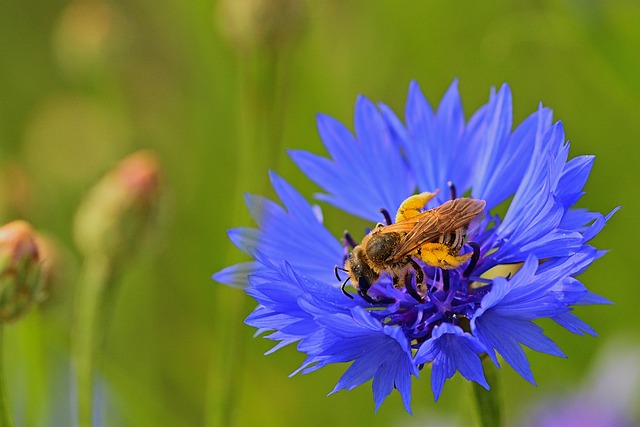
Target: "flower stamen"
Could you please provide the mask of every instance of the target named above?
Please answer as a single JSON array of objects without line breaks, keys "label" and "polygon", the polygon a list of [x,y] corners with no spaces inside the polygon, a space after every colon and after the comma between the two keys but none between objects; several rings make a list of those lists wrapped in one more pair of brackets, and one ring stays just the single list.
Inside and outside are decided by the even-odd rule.
[{"label": "flower stamen", "polygon": [[467,267],[464,271],[463,273],[463,277],[466,278],[472,273],[479,259],[480,255],[480,249],[479,245],[475,242],[468,242],[469,246],[471,246],[473,250],[473,254]]},{"label": "flower stamen", "polygon": [[453,200],[457,198],[457,191],[455,185],[452,181],[448,181],[447,184],[449,188],[450,192],[450,199]]},{"label": "flower stamen", "polygon": [[380,211],[384,217],[386,225],[391,225],[393,222],[389,213],[386,209],[382,208],[381,207]]}]

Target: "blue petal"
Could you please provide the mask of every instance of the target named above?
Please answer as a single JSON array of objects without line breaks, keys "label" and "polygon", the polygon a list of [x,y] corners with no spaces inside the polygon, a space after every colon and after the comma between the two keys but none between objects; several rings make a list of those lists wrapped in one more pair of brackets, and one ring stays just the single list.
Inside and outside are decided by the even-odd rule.
[{"label": "blue petal", "polygon": [[[300,277],[286,262],[279,265],[269,262],[257,251],[257,258],[261,260],[263,267],[248,278],[250,283],[246,289],[247,293],[261,304],[248,316],[244,323],[262,330],[275,330],[276,332],[264,338],[283,341],[270,351],[274,351],[282,346],[305,338],[319,327],[315,319],[316,313],[307,308],[315,302],[320,300],[318,304],[322,306],[324,316],[336,312],[349,313],[350,308],[356,305],[354,301],[344,297],[339,289],[328,285],[315,285]],[[325,301],[337,300],[339,293],[343,306],[336,303],[324,304]],[[313,295],[309,294],[308,289],[314,289]],[[302,304],[306,299],[308,304]]]},{"label": "blue petal", "polygon": [[598,216],[591,226],[589,226],[583,234],[583,241],[586,242],[590,241],[596,235],[603,229],[607,222],[622,206],[618,206],[611,211],[607,216],[603,217],[602,215],[598,215]]},{"label": "blue petal", "polygon": [[212,279],[230,286],[240,288],[244,288],[247,284],[248,276],[256,271],[258,264],[255,262],[245,262],[227,267],[213,275]]},{"label": "blue petal", "polygon": [[[450,182],[455,184],[459,193],[464,193],[471,185],[471,170],[474,148],[468,144],[461,102],[457,87],[457,81],[453,81],[435,114],[416,82],[411,83],[405,111],[406,131],[400,122],[388,108],[383,108],[383,113],[394,135],[401,143],[409,163],[415,175],[419,191],[445,190]],[[444,191],[435,199],[442,203],[449,198],[448,192]]]},{"label": "blue petal", "polygon": [[597,333],[585,322],[580,319],[571,312],[567,312],[551,318],[566,329],[575,334],[582,335],[586,333],[593,336],[597,336]]},{"label": "blue petal", "polygon": [[299,167],[315,182],[328,193],[317,197],[348,212],[373,221],[378,221],[380,217],[379,209],[383,208],[390,212],[394,212],[403,200],[414,192],[414,184],[391,129],[373,103],[361,96],[357,99],[355,115],[357,139],[339,122],[325,115],[318,116],[318,129],[332,160],[301,151],[291,151],[290,155]]},{"label": "blue petal", "polygon": [[[537,351],[557,356],[564,357],[562,351],[548,338],[543,333],[542,328],[527,320],[522,319],[517,316],[510,316],[506,314],[499,314],[492,308],[485,311],[478,311],[471,323],[472,331],[487,348],[495,349],[520,375],[528,381],[535,384],[526,356],[520,345],[525,345]],[[489,352],[490,356],[497,362],[493,353]]]},{"label": "blue petal", "polygon": [[591,292],[586,292],[588,293],[575,303],[577,305],[583,305],[604,304],[613,304],[613,302],[602,296]]},{"label": "blue petal", "polygon": [[[274,189],[283,202],[287,210],[274,202],[261,196],[247,195],[246,200],[251,213],[259,228],[238,228],[229,230],[229,236],[233,243],[246,253],[256,257],[255,252],[258,248],[265,257],[278,263],[286,260],[300,275],[314,281],[339,285],[333,273],[333,265],[341,264],[344,251],[343,246],[324,226],[319,220],[316,210],[292,187],[276,174],[272,173],[271,178]],[[239,276],[236,281],[242,280]]]},{"label": "blue petal", "polygon": [[239,227],[228,230],[227,234],[232,243],[241,250],[247,254],[252,255],[257,247],[259,243],[259,230],[253,228],[245,227]]},{"label": "blue petal", "polygon": [[570,220],[564,221],[567,211],[567,206],[577,193],[574,187],[569,189],[570,194],[558,188],[563,176],[573,176],[571,170],[578,168],[584,176],[588,162],[579,161],[573,166],[566,168],[566,160],[568,153],[568,144],[564,144],[564,132],[560,123],[556,123],[541,139],[537,140],[531,163],[514,197],[504,220],[496,230],[496,243],[498,250],[490,256],[495,264],[521,261],[532,254],[540,258],[547,258],[568,256],[578,251],[586,240],[582,233],[584,225],[577,229],[566,229],[566,225],[579,223],[575,213]]},{"label": "blue petal", "polygon": [[[498,316],[491,316],[489,311],[488,314],[484,316],[474,318],[472,329],[474,335],[488,348],[494,349],[503,356],[506,362],[510,364],[523,378],[535,385],[529,363],[524,352],[520,346],[518,341],[513,338],[510,333],[513,328],[517,329],[523,322],[518,325],[510,319],[504,319]],[[488,352],[489,356],[497,363],[494,352]]]},{"label": "blue petal", "polygon": [[453,376],[457,369],[465,379],[476,382],[489,390],[489,386],[485,379],[481,361],[478,354],[486,351],[477,339],[464,331],[460,327],[445,323],[434,328],[432,337],[421,345],[415,357],[415,363],[420,364],[432,362],[432,389],[436,402],[439,397],[445,381]]},{"label": "blue petal", "polygon": [[512,123],[511,100],[511,94],[507,85],[503,85],[499,93],[491,98],[485,113],[484,136],[480,142],[483,148],[478,154],[475,179],[472,193],[473,197],[484,199],[487,203],[487,209],[493,208],[515,192],[521,181],[534,148],[536,139],[550,126],[551,116],[551,111],[542,107],[535,113],[531,115],[510,135],[510,131]]},{"label": "blue petal", "polygon": [[334,335],[331,345],[323,349],[315,358],[323,363],[332,362],[341,362],[353,360],[352,364],[345,372],[338,382],[332,393],[345,389],[349,390],[373,378],[374,399],[377,410],[382,402],[397,384],[407,411],[410,411],[410,375],[418,375],[412,360],[409,343],[399,327],[384,326],[366,311],[358,306],[351,310],[351,316],[342,314],[321,317],[317,319],[319,324]]},{"label": "blue petal", "polygon": [[573,206],[583,194],[583,189],[589,176],[595,157],[593,156],[579,156],[569,161],[565,166],[558,185],[558,195],[562,200],[566,208]]}]

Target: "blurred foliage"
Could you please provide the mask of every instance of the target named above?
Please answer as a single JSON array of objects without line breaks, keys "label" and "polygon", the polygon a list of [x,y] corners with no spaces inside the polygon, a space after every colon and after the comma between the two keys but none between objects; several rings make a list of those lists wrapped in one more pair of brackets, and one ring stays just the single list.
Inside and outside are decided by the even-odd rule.
[{"label": "blurred foliage", "polygon": [[[601,339],[573,336],[553,325],[543,324],[570,360],[529,353],[538,388],[525,383],[509,368],[503,369],[507,416],[512,418],[525,403],[566,384],[578,384],[595,350],[611,335],[622,331],[637,337],[635,298],[640,294],[630,261],[640,233],[634,219],[639,208],[635,163],[640,151],[640,4],[635,0],[529,0],[520,2],[307,0],[299,13],[283,16],[301,21],[286,27],[296,39],[283,44],[283,34],[267,28],[268,40],[248,49],[220,32],[230,30],[224,6],[211,1],[5,0],[0,5],[0,220],[25,219],[50,236],[60,248],[62,279],[51,291],[51,300],[5,330],[5,361],[17,426],[68,425],[71,408],[68,363],[71,304],[80,258],[72,242],[71,220],[86,191],[124,155],[142,148],[154,150],[162,162],[170,205],[162,237],[124,274],[109,330],[101,379],[106,399],[107,425],[158,426],[200,426],[217,419],[210,405],[220,391],[208,383],[221,375],[232,374],[233,387],[228,390],[229,425],[409,425],[419,417],[465,419],[472,410],[469,390],[459,376],[447,384],[440,402],[433,404],[426,371],[414,385],[414,419],[405,413],[395,392],[374,415],[370,386],[326,397],[345,368],[336,365],[306,376],[287,377],[304,359],[292,346],[265,358],[270,342],[252,338],[254,331],[241,323],[253,304],[242,292],[211,282],[210,274],[243,258],[225,237],[227,228],[251,224],[240,206],[243,191],[274,195],[267,185],[267,169],[274,168],[309,197],[317,190],[286,157],[286,148],[302,148],[324,153],[315,128],[315,113],[328,113],[351,126],[353,105],[358,94],[389,104],[402,116],[409,81],[416,78],[434,105],[454,78],[458,77],[467,115],[486,101],[491,87],[508,81],[514,94],[514,120],[520,121],[544,102],[563,123],[572,144],[571,155],[595,154],[597,158],[582,206],[605,212],[624,205],[594,243],[612,251],[582,276],[587,286],[616,303],[612,306],[578,309],[578,313],[601,334]],[[325,206],[326,223],[338,235],[348,224],[361,224]],[[215,362],[231,347],[232,369]],[[267,9],[283,2],[253,1]]]}]

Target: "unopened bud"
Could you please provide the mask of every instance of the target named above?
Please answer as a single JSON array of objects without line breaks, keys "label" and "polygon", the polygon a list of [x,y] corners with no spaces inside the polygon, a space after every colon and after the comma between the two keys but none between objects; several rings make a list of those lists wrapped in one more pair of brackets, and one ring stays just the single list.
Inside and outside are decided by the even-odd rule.
[{"label": "unopened bud", "polygon": [[52,289],[60,282],[61,271],[64,270],[61,266],[63,264],[60,248],[56,241],[48,236],[36,232],[35,238],[38,249],[41,269],[42,285],[39,293],[35,295],[35,302],[39,304],[43,303],[49,299],[52,293]]},{"label": "unopened bud", "polygon": [[53,45],[54,52],[62,69],[73,77],[102,68],[123,48],[127,35],[125,19],[113,3],[101,0],[71,0],[66,6],[62,12],[54,30]]},{"label": "unopened bud", "polygon": [[39,253],[34,231],[26,221],[17,220],[0,227],[0,321],[4,322],[15,320],[26,312],[41,291],[43,283]]},{"label": "unopened bud", "polygon": [[266,48],[275,49],[280,48],[296,39],[301,31],[305,20],[305,6],[303,1],[299,0],[224,0],[219,3],[218,18],[222,33],[230,42],[240,50],[244,51],[255,48]]},{"label": "unopened bud", "polygon": [[77,245],[85,255],[97,255],[106,256],[112,260],[119,261],[128,256],[131,252],[155,224],[157,215],[160,190],[159,163],[155,155],[149,151],[139,151],[127,157],[103,177],[89,193],[79,208],[75,220],[74,234]]}]

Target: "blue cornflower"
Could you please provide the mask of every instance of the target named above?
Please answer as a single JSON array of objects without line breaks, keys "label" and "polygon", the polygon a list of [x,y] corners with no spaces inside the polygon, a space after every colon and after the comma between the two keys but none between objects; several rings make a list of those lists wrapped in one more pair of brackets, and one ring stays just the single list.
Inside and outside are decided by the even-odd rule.
[{"label": "blue cornflower", "polygon": [[548,317],[575,334],[596,333],[571,311],[574,305],[609,303],[606,299],[588,291],[576,277],[604,253],[588,244],[612,216],[573,207],[581,196],[594,160],[593,156],[568,157],[569,148],[561,122],[553,123],[551,110],[541,106],[513,130],[510,88],[506,84],[490,95],[489,101],[465,121],[456,81],[452,84],[437,110],[432,109],[416,83],[411,84],[403,123],[386,105],[376,105],[362,96],[356,101],[354,134],[330,116],[318,116],[318,129],[331,158],[300,151],[289,152],[296,164],[325,191],[315,197],[351,214],[375,222],[383,219],[380,212],[395,212],[406,198],[418,192],[438,192],[425,209],[435,208],[458,194],[485,201],[484,211],[470,224],[458,253],[468,255],[457,268],[440,269],[415,258],[403,287],[385,270],[378,280],[353,293],[345,291],[334,275],[334,266],[343,266],[350,247],[357,244],[349,234],[341,241],[323,225],[322,213],[279,176],[271,172],[271,182],[284,207],[261,196],[249,195],[245,199],[258,228],[239,228],[228,231],[232,242],[255,260],[226,268],[213,276],[218,281],[244,288],[259,304],[245,321],[278,343],[271,352],[293,342],[308,358],[295,372],[309,373],[331,363],[352,362],[333,390],[350,389],[372,379],[376,410],[395,387],[400,393],[406,408],[410,412],[411,378],[430,365],[432,390],[437,401],[445,381],[456,373],[487,388],[480,358],[486,355],[498,366],[497,352],[527,381],[535,382],[522,346],[551,355],[565,356],[534,321]]}]

